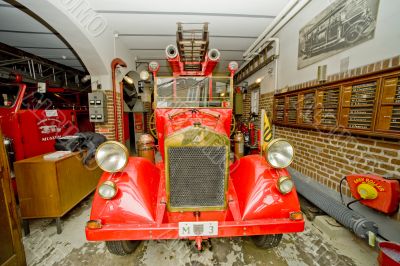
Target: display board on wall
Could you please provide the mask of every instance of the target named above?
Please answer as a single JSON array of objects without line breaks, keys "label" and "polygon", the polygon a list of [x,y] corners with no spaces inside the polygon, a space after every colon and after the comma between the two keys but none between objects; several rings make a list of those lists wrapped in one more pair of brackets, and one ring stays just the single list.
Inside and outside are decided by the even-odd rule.
[{"label": "display board on wall", "polygon": [[340,133],[354,133],[365,135],[400,139],[400,68],[395,70],[369,75],[362,76],[355,78],[323,84],[299,90],[274,95],[274,111],[273,122],[278,125],[312,129]]},{"label": "display board on wall", "polygon": [[373,38],[375,31],[378,9],[380,0],[337,0],[308,23],[300,30],[299,35],[298,64],[298,69],[302,68],[324,59]]}]

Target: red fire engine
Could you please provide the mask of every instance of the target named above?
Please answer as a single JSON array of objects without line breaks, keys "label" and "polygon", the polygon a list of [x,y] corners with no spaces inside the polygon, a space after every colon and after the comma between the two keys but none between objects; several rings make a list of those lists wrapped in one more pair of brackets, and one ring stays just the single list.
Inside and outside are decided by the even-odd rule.
[{"label": "red fire engine", "polygon": [[231,75],[227,77],[212,76],[212,71],[219,59],[220,54],[218,50],[212,49],[197,61],[192,58],[189,62],[184,46],[179,49],[171,44],[166,50],[167,58],[173,70],[173,77],[157,77],[159,65],[152,61],[148,66],[154,77],[155,113],[157,136],[162,160],[156,163],[141,157],[129,157],[127,149],[119,142],[111,141],[103,143],[97,150],[96,159],[100,167],[105,171],[100,180],[94,198],[90,218],[86,226],[86,238],[91,241],[105,241],[110,253],[125,255],[134,251],[140,240],[175,239],[187,239],[194,240],[200,250],[203,239],[216,237],[251,236],[256,244],[261,247],[268,248],[278,245],[283,233],[301,232],[304,228],[304,222],[295,188],[286,167],[291,164],[294,154],[293,147],[284,139],[276,139],[269,143],[265,156],[249,155],[231,162],[230,144],[233,90],[233,75],[238,66],[236,62],[230,62],[229,67]]},{"label": "red fire engine", "polygon": [[48,88],[46,92],[42,93],[38,92],[36,85],[28,86],[22,83],[10,83],[0,82],[0,123],[3,134],[5,137],[5,144],[8,154],[11,167],[13,161],[20,160],[53,151],[56,137],[71,135],[79,131],[93,131],[93,128],[88,118],[88,112],[80,104],[81,99],[83,94],[62,88]]}]

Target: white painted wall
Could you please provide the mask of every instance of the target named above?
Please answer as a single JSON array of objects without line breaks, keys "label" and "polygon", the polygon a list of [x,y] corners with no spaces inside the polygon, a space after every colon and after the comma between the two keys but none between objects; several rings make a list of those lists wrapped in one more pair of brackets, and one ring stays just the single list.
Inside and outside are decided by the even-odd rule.
[{"label": "white painted wall", "polygon": [[[309,4],[287,23],[276,35],[280,40],[280,51],[278,73],[278,89],[311,80],[316,79],[318,65],[327,64],[327,73],[328,75],[340,72],[340,61],[344,58],[349,57],[349,69],[355,68],[388,58],[400,55],[400,20],[399,16],[400,8],[400,0],[380,0],[380,5],[378,11],[378,16],[374,38],[344,51],[299,70],[297,68],[298,46],[299,30],[314,17],[330,5],[333,1],[312,0]],[[266,77],[261,83],[261,93],[270,92],[274,90],[274,76],[267,73],[268,68],[274,68],[274,64],[272,63],[245,80],[251,85],[258,77]]]}]

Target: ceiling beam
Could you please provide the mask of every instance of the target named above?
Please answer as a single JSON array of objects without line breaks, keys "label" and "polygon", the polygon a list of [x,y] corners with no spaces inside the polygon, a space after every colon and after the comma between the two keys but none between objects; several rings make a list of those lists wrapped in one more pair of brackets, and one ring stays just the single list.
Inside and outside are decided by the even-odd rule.
[{"label": "ceiling beam", "polygon": [[[119,33],[118,36],[121,37],[176,37],[176,34],[144,34],[126,33]],[[257,36],[252,36],[226,35],[210,35],[211,38],[233,38],[238,39],[242,38],[247,39],[256,39],[259,37]]]},{"label": "ceiling beam", "polygon": [[0,29],[0,32],[10,33],[27,34],[34,34],[55,35],[59,35],[58,33],[48,32],[29,31],[24,31],[12,30],[8,30]]},{"label": "ceiling beam", "polygon": [[[166,49],[164,48],[129,48],[130,51],[163,51]],[[240,52],[242,53],[246,50],[236,49],[217,49],[221,52]]]},{"label": "ceiling beam", "polygon": [[70,48],[66,47],[40,47],[24,46],[14,46],[15,48],[22,49],[44,49],[48,50],[52,49],[59,50],[71,50]]},{"label": "ceiling beam", "polygon": [[240,17],[244,18],[269,19],[273,19],[276,17],[273,15],[269,15],[249,14],[227,13],[218,13],[196,12],[180,12],[158,11],[138,11],[134,10],[130,11],[122,10],[96,10],[97,13],[106,14],[126,14],[149,15],[170,15],[175,16],[179,15],[188,16],[202,16],[225,17]]}]

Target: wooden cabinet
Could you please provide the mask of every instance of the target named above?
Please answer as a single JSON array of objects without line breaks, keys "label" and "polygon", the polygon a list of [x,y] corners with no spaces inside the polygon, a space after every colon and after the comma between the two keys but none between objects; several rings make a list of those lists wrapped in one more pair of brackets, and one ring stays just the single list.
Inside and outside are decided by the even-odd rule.
[{"label": "wooden cabinet", "polygon": [[285,97],[276,97],[274,101],[274,121],[280,122],[284,122],[285,112]]},{"label": "wooden cabinet", "polygon": [[100,176],[102,172],[93,161],[92,165],[87,166],[82,163],[82,153],[76,152],[55,160],[45,160],[42,155],[19,161],[14,164],[18,192],[20,204],[21,215],[23,219],[40,218],[57,218],[57,232],[61,231],[59,218],[61,217],[92,192],[96,187]]},{"label": "wooden cabinet", "polygon": [[334,82],[290,92],[275,95],[274,102],[274,123],[288,126],[319,129],[341,133],[354,133],[375,136],[395,138],[400,138],[400,70],[392,70],[366,76]]},{"label": "wooden cabinet", "polygon": [[297,94],[295,95],[290,95],[287,97],[287,101],[286,106],[287,104],[286,113],[286,117],[285,121],[288,123],[293,124],[297,124],[298,118],[298,110],[299,104],[298,100],[298,96]]},{"label": "wooden cabinet", "polygon": [[299,102],[301,107],[299,111],[299,123],[308,124],[312,125],[315,121],[315,99],[316,99],[315,95],[315,91],[307,91],[302,94],[300,94],[300,98]]},{"label": "wooden cabinet", "polygon": [[388,77],[383,79],[382,84],[382,91],[380,101],[380,106],[379,111],[377,117],[377,121],[376,130],[386,132],[395,131],[400,132],[400,76],[395,76],[393,77]]},{"label": "wooden cabinet", "polygon": [[334,87],[332,88],[326,88],[318,92],[319,94],[317,103],[318,123],[316,124],[326,127],[336,127],[338,124],[338,117],[340,102],[340,87]]},{"label": "wooden cabinet", "polygon": [[22,238],[20,223],[20,219],[17,214],[14,193],[11,184],[8,161],[3,142],[3,137],[0,131],[0,266],[17,265],[25,265],[25,254],[21,238]]},{"label": "wooden cabinet", "polygon": [[376,103],[378,88],[378,80],[369,80],[353,84],[347,84],[343,85],[342,109],[341,116],[340,125],[345,128],[356,130],[372,130],[373,128],[375,103]]}]

